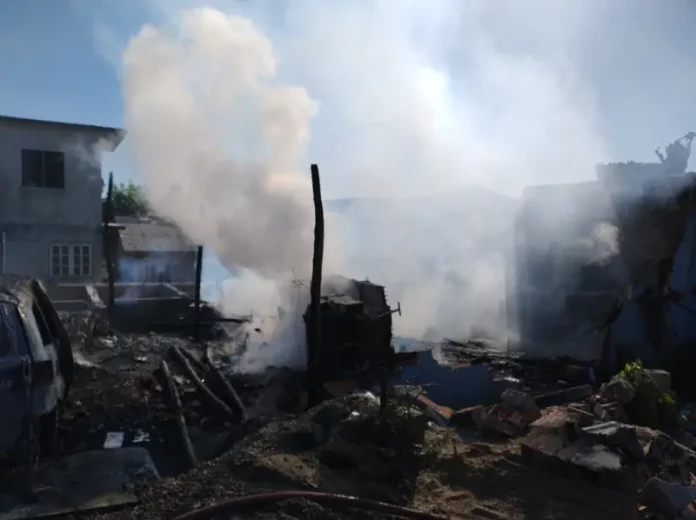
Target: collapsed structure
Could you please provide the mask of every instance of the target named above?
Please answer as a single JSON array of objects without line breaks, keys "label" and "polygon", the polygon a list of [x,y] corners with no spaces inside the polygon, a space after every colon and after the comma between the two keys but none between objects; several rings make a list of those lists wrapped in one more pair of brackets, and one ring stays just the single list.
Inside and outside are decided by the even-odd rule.
[{"label": "collapsed structure", "polygon": [[667,147],[665,153],[656,150],[660,163],[618,163],[597,165],[597,180],[578,184],[534,187],[526,190],[516,224],[515,260],[518,297],[509,307],[509,318],[516,322],[523,348],[528,351],[600,361],[607,367],[617,367],[626,359],[640,359],[649,365],[668,363],[675,353],[688,348],[696,338],[692,317],[696,310],[694,251],[696,247],[696,218],[694,196],[696,174],[686,172],[692,142],[696,134],[690,132]]}]

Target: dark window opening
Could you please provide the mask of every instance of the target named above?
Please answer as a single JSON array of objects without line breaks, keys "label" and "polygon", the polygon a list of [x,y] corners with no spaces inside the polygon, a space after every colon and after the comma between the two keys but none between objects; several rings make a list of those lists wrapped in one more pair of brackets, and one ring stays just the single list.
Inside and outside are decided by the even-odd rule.
[{"label": "dark window opening", "polygon": [[0,357],[4,357],[14,355],[20,352],[19,347],[23,345],[24,338],[23,333],[20,329],[21,325],[18,312],[16,307],[10,303],[2,302],[0,305]]},{"label": "dark window opening", "polygon": [[65,188],[65,166],[64,155],[62,152],[33,150],[26,149],[22,151],[22,185],[29,187],[38,187],[60,189]]}]

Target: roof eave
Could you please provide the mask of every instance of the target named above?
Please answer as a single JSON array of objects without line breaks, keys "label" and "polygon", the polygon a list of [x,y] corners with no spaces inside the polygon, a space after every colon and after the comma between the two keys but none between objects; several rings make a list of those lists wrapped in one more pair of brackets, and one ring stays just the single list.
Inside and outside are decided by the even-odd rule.
[{"label": "roof eave", "polygon": [[103,148],[103,151],[110,152],[114,152],[122,142],[126,135],[126,131],[118,129],[113,129],[114,131],[107,135],[107,139],[106,144]]}]

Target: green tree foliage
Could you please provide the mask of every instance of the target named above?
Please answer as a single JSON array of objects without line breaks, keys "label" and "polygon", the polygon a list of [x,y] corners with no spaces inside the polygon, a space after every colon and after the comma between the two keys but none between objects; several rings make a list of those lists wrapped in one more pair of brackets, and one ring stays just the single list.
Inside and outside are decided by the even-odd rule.
[{"label": "green tree foliage", "polygon": [[[149,211],[146,199],[143,192],[143,188],[129,181],[127,184],[122,183],[113,187],[113,206],[114,214],[118,216],[139,216],[146,215]],[[104,204],[106,201],[106,193],[104,196]]]}]

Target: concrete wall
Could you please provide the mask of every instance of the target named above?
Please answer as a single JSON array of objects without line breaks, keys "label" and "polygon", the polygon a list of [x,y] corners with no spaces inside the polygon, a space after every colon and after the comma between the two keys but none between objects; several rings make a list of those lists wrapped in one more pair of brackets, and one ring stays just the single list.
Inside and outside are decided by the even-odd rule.
[{"label": "concrete wall", "polygon": [[[0,192],[0,231],[5,231],[5,273],[11,274],[33,275],[51,281],[50,258],[51,244],[91,245],[92,267],[90,276],[68,277],[71,281],[99,279],[102,254],[100,229],[101,219],[101,195],[103,187],[101,172],[101,152],[98,145],[109,136],[104,131],[89,127],[83,129],[73,126],[38,122],[6,120],[0,118],[0,182],[3,188]],[[62,151],[65,155],[65,189],[29,187],[22,186],[22,149],[37,149],[47,151]]]},{"label": "concrete wall", "polygon": [[[0,224],[0,232],[4,233],[5,238],[4,267],[4,274],[31,276],[39,278],[49,283],[54,282],[65,282],[92,281],[101,279],[101,264],[103,256],[101,229],[76,226],[44,224],[25,225],[11,224]],[[91,274],[84,276],[53,276],[51,269],[51,246],[57,244],[82,245],[89,245],[91,250]]]}]

